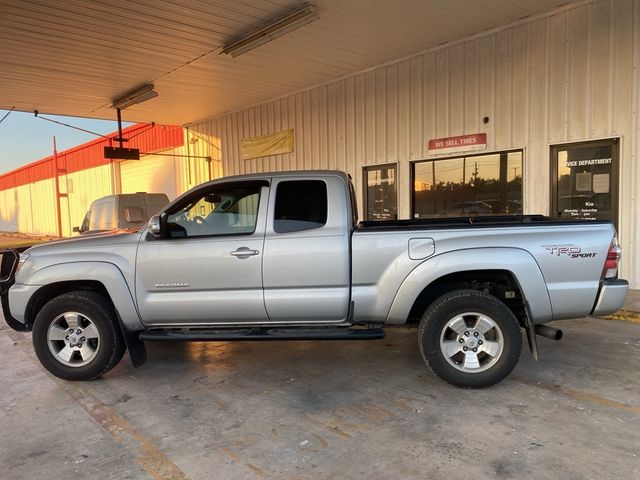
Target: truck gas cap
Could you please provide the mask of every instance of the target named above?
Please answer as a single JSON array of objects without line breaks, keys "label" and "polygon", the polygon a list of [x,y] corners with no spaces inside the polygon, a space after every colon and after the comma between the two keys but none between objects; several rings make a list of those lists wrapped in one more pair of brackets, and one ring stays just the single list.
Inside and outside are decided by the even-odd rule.
[{"label": "truck gas cap", "polygon": [[435,243],[433,238],[425,237],[427,238],[413,238],[409,240],[408,251],[410,259],[415,260],[422,260],[427,258],[435,253]]}]

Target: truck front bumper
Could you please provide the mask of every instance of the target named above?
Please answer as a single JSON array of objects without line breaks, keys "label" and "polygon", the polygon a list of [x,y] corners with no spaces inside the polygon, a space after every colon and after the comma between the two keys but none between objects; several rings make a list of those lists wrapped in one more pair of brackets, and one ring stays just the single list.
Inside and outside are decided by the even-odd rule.
[{"label": "truck front bumper", "polygon": [[628,289],[628,281],[621,279],[604,279],[600,288],[598,296],[590,316],[599,316],[608,315],[616,312],[623,306]]}]

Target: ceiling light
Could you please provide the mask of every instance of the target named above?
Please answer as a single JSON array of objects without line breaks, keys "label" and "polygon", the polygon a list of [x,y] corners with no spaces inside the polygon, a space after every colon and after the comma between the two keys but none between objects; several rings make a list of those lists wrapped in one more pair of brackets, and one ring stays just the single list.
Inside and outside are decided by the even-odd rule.
[{"label": "ceiling light", "polygon": [[308,5],[276,20],[273,22],[250,34],[223,47],[221,54],[228,54],[235,58],[240,55],[271,41],[272,40],[312,22],[318,19],[319,17],[314,6]]},{"label": "ceiling light", "polygon": [[158,93],[154,89],[154,84],[146,84],[114,100],[113,99],[112,108],[120,109],[124,109],[133,105],[138,104],[150,99],[158,96]]}]

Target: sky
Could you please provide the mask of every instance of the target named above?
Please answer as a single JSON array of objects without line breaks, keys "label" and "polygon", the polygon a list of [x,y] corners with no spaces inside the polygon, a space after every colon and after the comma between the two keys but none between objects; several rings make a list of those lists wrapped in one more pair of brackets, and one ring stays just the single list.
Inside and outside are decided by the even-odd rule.
[{"label": "sky", "polygon": [[[56,137],[57,148],[58,152],[68,149],[99,137],[46,121],[37,117],[32,113],[26,113],[13,111],[0,125],[0,175],[19,167],[46,157],[53,154],[53,137]],[[112,121],[48,115],[43,116],[101,134],[117,131],[117,124],[114,110],[114,120]],[[0,120],[4,117],[8,110],[0,110]],[[123,127],[131,124],[124,122]]]}]

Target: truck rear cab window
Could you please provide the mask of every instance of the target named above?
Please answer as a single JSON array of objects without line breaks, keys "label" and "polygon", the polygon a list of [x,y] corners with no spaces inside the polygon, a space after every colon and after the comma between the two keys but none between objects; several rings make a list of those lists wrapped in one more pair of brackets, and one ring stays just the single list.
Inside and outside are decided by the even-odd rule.
[{"label": "truck rear cab window", "polygon": [[278,184],[275,203],[274,228],[275,233],[287,233],[308,230],[323,227],[327,221],[327,188],[325,182],[318,180],[296,180],[294,181],[283,181]]}]

